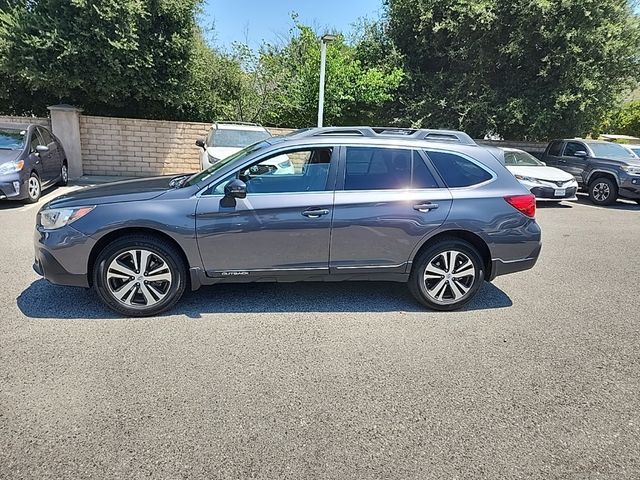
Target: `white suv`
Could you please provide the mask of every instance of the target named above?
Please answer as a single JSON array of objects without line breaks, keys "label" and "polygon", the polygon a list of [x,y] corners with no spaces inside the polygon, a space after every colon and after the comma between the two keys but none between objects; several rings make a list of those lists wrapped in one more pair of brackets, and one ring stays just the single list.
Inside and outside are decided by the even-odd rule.
[{"label": "white suv", "polygon": [[[212,126],[206,138],[197,140],[195,144],[203,149],[200,163],[203,170],[208,168],[231,155],[250,145],[271,137],[270,133],[262,126],[254,123],[234,122],[216,122]],[[273,158],[269,165],[263,166],[271,171],[260,174],[295,174],[295,168],[287,156],[283,155]]]}]

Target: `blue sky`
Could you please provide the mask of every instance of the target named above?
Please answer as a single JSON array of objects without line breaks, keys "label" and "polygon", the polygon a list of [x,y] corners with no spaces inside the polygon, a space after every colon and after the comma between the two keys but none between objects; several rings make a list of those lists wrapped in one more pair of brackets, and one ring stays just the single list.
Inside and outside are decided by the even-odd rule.
[{"label": "blue sky", "polygon": [[382,0],[216,0],[206,0],[201,20],[202,26],[209,27],[215,22],[215,34],[216,44],[223,47],[228,47],[235,41],[248,41],[250,46],[257,47],[263,39],[268,42],[277,42],[279,38],[287,37],[292,24],[290,12],[297,12],[302,23],[308,24],[320,31],[334,28],[345,32],[350,25],[362,17],[375,18],[381,9]]}]

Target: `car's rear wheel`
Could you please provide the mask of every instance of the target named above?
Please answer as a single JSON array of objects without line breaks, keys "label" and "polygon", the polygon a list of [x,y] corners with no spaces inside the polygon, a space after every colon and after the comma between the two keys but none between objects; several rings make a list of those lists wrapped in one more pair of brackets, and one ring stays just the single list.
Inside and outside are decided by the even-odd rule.
[{"label": "car's rear wheel", "polygon": [[428,307],[437,310],[454,310],[462,307],[471,300],[484,281],[485,269],[482,259],[475,247],[465,241],[456,239],[449,239],[440,241],[426,249],[414,262],[409,281],[409,289],[417,300]]},{"label": "car's rear wheel", "polygon": [[99,296],[106,305],[118,313],[129,316],[149,316],[158,314],[171,308],[181,297],[186,287],[187,270],[181,255],[170,242],[151,236],[129,236],[114,241],[101,251],[96,260],[93,278],[93,283]]},{"label": "car's rear wheel", "polygon": [[57,185],[62,186],[66,186],[68,183],[68,166],[66,160],[65,160],[61,166],[60,179],[57,184]]},{"label": "car's rear wheel", "polygon": [[599,177],[589,183],[589,199],[595,204],[604,206],[613,204],[616,200],[618,195],[618,188],[615,181],[607,177]]},{"label": "car's rear wheel", "polygon": [[42,189],[40,180],[38,176],[35,172],[32,172],[27,182],[27,196],[25,200],[28,203],[34,203],[38,202],[40,198],[42,193]]}]

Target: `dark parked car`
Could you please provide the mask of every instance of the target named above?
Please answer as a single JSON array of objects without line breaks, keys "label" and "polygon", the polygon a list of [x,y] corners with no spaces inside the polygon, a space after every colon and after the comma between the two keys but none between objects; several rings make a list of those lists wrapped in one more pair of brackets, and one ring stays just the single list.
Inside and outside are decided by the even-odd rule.
[{"label": "dark parked car", "polygon": [[[463,132],[342,127],[299,131],[287,137],[270,138],[243,149],[198,174],[127,181],[77,191],[52,200],[38,212],[35,239],[35,270],[53,283],[94,288],[109,307],[123,314],[137,316],[157,314],[175,305],[188,284],[193,289],[218,282],[376,280],[407,282],[414,296],[426,306],[444,311],[461,307],[471,299],[486,279],[534,267],[540,251],[541,231],[535,220],[535,199],[500,162],[498,150],[479,146]],[[259,166],[285,154],[294,166],[293,172],[275,175]]]},{"label": "dark parked car", "polygon": [[59,140],[45,127],[32,124],[0,124],[0,199],[22,200],[33,203],[38,201],[43,189],[55,184],[66,185],[68,180],[68,167],[64,150]]},{"label": "dark parked car", "polygon": [[603,141],[577,139],[553,140],[548,146],[542,159],[547,165],[559,168],[573,175],[582,189],[587,191],[592,202],[598,205],[609,205],[615,202],[618,197],[630,199],[640,203],[640,160],[632,153],[619,144]]}]

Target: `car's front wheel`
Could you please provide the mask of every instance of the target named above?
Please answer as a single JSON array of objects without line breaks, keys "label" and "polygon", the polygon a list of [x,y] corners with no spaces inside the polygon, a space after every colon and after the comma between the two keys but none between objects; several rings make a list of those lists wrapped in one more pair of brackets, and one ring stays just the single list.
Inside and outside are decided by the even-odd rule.
[{"label": "car's front wheel", "polygon": [[485,271],[484,263],[475,247],[464,241],[456,239],[449,239],[440,241],[426,249],[414,262],[409,281],[409,288],[416,299],[429,308],[446,311],[460,308],[472,299],[484,281]]},{"label": "car's front wheel", "polygon": [[32,172],[27,182],[27,196],[25,200],[28,203],[37,203],[40,198],[42,193],[42,189],[40,180],[38,176],[35,172]]},{"label": "car's front wheel", "polygon": [[106,246],[97,257],[93,273],[93,283],[99,296],[106,305],[118,313],[129,316],[149,316],[158,314],[171,308],[181,297],[186,287],[187,270],[182,256],[172,244],[162,239],[151,236],[128,236],[117,240]]},{"label": "car's front wheel", "polygon": [[613,204],[616,200],[618,195],[618,188],[616,182],[607,177],[600,177],[592,181],[589,185],[589,199],[595,204],[604,206]]}]

